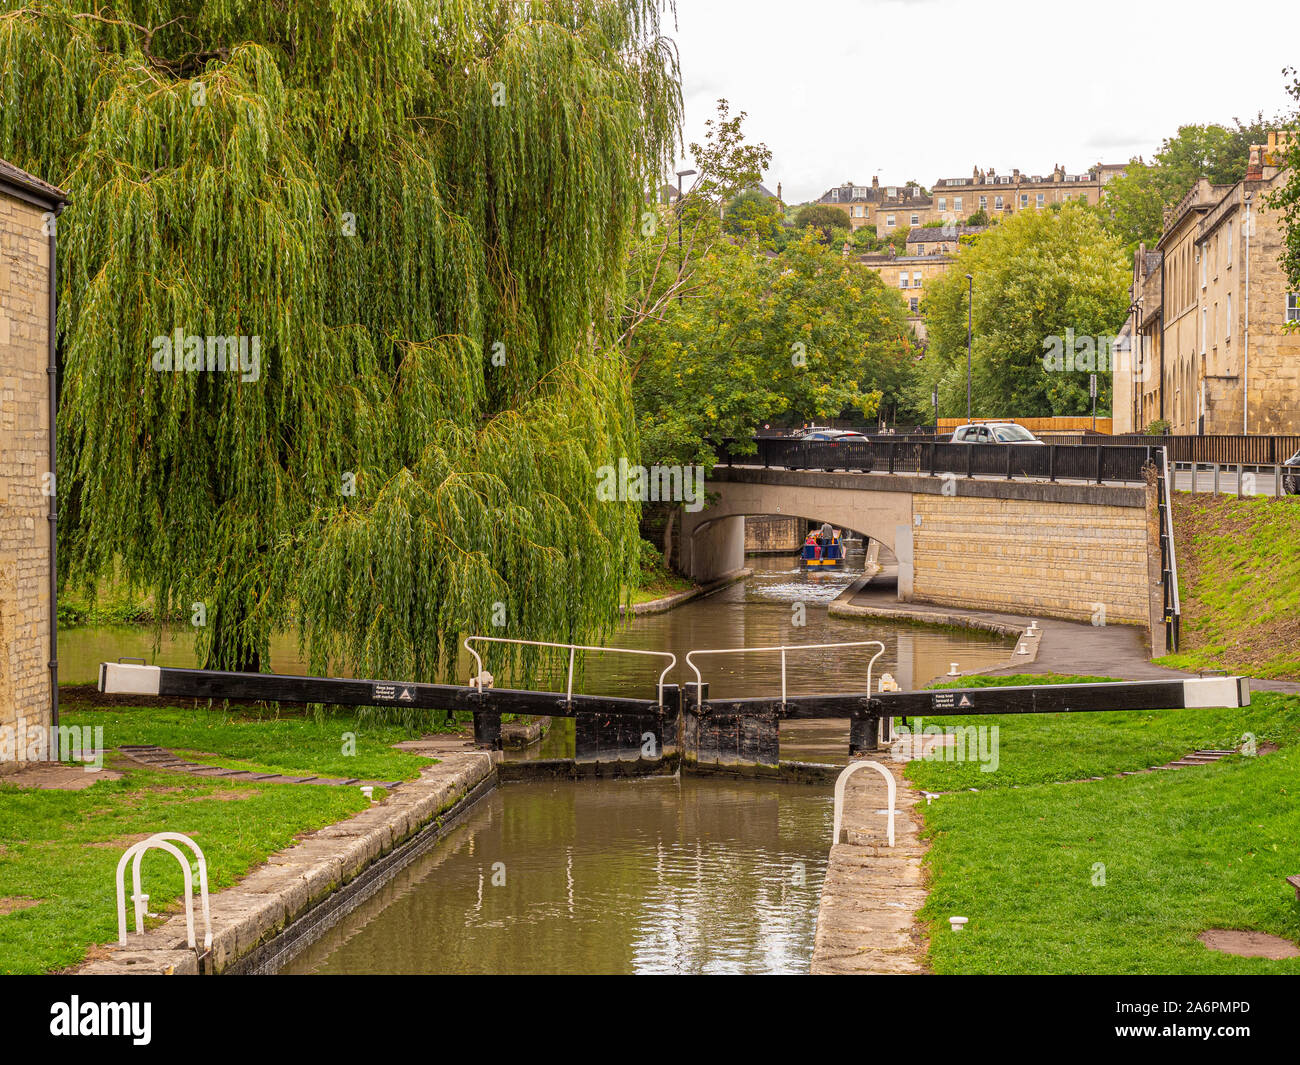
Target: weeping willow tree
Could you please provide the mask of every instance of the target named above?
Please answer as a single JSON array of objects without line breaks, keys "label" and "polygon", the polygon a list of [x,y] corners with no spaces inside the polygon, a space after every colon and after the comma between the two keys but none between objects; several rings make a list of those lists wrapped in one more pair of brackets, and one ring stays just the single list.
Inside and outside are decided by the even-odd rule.
[{"label": "weeping willow tree", "polygon": [[433,678],[453,659],[456,634],[475,630],[546,639],[584,638],[609,626],[638,549],[633,506],[596,501],[597,468],[636,451],[629,391],[610,325],[644,191],[662,171],[676,140],[681,108],[674,48],[660,33],[660,0],[280,0],[122,0],[99,5],[33,0],[0,13],[0,155],[68,189],[73,204],[60,219],[60,576],[90,586],[115,569],[166,607],[201,619],[199,657],[212,667],[256,667],[268,657],[270,634],[296,622],[314,666],[349,666],[372,675]]}]

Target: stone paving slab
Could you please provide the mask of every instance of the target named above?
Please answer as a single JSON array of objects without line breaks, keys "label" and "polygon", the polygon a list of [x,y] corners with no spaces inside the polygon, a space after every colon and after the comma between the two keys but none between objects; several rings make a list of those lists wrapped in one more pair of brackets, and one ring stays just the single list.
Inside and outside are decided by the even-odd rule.
[{"label": "stone paving slab", "polygon": [[924,962],[924,938],[916,917],[927,896],[923,858],[928,848],[920,838],[921,816],[916,807],[922,796],[903,779],[904,762],[883,763],[896,780],[895,847],[888,847],[887,834],[887,789],[885,780],[875,771],[857,772],[848,782],[843,813],[842,838],[832,845],[819,908],[811,971],[815,974],[865,974],[914,975],[927,973]]}]

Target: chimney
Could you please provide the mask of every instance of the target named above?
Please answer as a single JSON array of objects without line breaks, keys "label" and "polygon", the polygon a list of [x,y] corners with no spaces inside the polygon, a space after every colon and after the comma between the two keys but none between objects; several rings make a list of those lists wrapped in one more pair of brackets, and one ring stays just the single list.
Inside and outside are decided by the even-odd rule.
[{"label": "chimney", "polygon": [[783,205],[782,186],[781,182],[778,182],[777,197],[778,204]]},{"label": "chimney", "polygon": [[874,175],[872,179],[872,189],[879,189],[879,182],[878,175]]}]

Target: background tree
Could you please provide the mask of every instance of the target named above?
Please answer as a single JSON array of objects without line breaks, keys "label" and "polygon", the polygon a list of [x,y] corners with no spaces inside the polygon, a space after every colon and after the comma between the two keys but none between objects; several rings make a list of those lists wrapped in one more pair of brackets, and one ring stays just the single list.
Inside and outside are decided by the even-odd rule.
[{"label": "background tree", "polygon": [[1284,247],[1281,258],[1282,265],[1287,274],[1289,287],[1300,289],[1300,78],[1294,68],[1288,68],[1284,73],[1290,80],[1286,90],[1297,103],[1297,110],[1285,127],[1290,133],[1290,142],[1285,154],[1285,163],[1291,169],[1287,179],[1269,198],[1268,206],[1281,212],[1284,236]]},{"label": "background tree", "polygon": [[850,229],[850,221],[848,213],[841,208],[827,204],[816,203],[805,205],[795,214],[795,226],[800,230],[811,228],[816,231],[822,243],[832,247],[841,247]]},{"label": "background tree", "polygon": [[1278,120],[1267,120],[1261,112],[1248,124],[1236,118],[1233,126],[1192,124],[1181,126],[1173,137],[1165,139],[1150,165],[1139,159],[1130,161],[1124,174],[1111,179],[1106,185],[1104,198],[1099,208],[1111,229],[1126,246],[1130,255],[1142,241],[1151,246],[1158,240],[1163,229],[1163,210],[1177,204],[1202,176],[1214,184],[1233,184],[1245,177],[1250,145],[1264,142],[1269,130],[1279,126]]},{"label": "background tree", "polygon": [[[987,417],[1025,417],[1085,414],[1091,411],[1087,369],[1050,371],[1044,366],[1045,342],[1054,337],[1092,338],[1095,366],[1097,338],[1114,338],[1127,314],[1129,272],[1119,240],[1106,232],[1094,211],[1074,202],[1050,210],[1018,213],[959,249],[953,266],[929,286],[922,308],[927,323],[928,351],[919,367],[911,398],[915,409],[928,407],[932,388],[938,388],[941,417],[966,415],[967,272],[974,278],[972,385],[974,414]],[[1098,369],[1099,410],[1110,409],[1110,376]]]},{"label": "background tree", "polygon": [[764,246],[775,249],[784,245],[783,214],[777,201],[751,188],[731,199],[725,207],[723,215],[723,231],[734,237],[754,237]]},{"label": "background tree", "polygon": [[[153,590],[160,610],[207,604],[198,652],[209,666],[255,668],[265,660],[272,631],[296,621],[316,669],[330,662],[382,676],[429,677],[454,662],[457,634],[487,627],[502,602],[510,635],[573,639],[614,623],[622,583],[638,552],[634,507],[595,503],[596,466],[635,450],[631,402],[608,308],[622,299],[630,237],[650,188],[671,159],[681,113],[675,48],[660,36],[658,0],[539,0],[526,6],[481,0],[419,0],[378,8],[362,0],[199,5],[178,0],[119,0],[97,6],[54,0],[0,14],[0,155],[69,189],[73,206],[60,218],[60,563],[64,576],[91,584],[120,562],[127,580]],[[157,372],[150,365],[154,337],[182,334],[260,337],[259,375]]]}]

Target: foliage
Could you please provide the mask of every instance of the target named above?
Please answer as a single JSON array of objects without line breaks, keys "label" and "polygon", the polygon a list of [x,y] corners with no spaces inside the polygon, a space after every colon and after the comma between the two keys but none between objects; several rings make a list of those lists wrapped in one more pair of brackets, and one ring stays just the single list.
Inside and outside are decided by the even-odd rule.
[{"label": "foliage", "polygon": [[660,320],[648,322],[640,329],[631,359],[643,462],[671,465],[712,464],[718,441],[725,437],[748,438],[760,422],[784,417],[826,419],[852,407],[868,421],[876,414],[882,398],[898,396],[909,369],[909,335],[904,304],[873,271],[820,244],[812,233],[771,258],[752,245],[720,243],[696,267],[691,295],[666,307]]},{"label": "foliage", "polygon": [[757,239],[763,246],[775,249],[784,246],[786,239],[782,222],[783,214],[777,201],[754,190],[749,190],[730,200],[725,209],[723,219],[723,230],[733,237]]},{"label": "foliage", "polygon": [[1277,120],[1267,120],[1260,112],[1249,125],[1236,118],[1233,126],[1188,124],[1180,127],[1173,137],[1166,138],[1150,164],[1138,159],[1130,161],[1124,174],[1112,178],[1106,185],[1100,210],[1110,229],[1127,248],[1130,257],[1140,242],[1152,246],[1158,241],[1163,229],[1163,210],[1176,205],[1203,176],[1213,184],[1229,185],[1241,180],[1245,174],[1251,145],[1263,142],[1269,129],[1276,128]]},{"label": "foliage", "polygon": [[1171,431],[1171,423],[1166,419],[1155,419],[1142,431],[1147,435],[1158,436],[1169,435]]},{"label": "foliage", "polygon": [[[926,410],[932,388],[938,388],[941,417],[965,414],[968,274],[974,275],[972,390],[976,415],[1026,417],[1083,414],[1091,410],[1088,368],[1049,371],[1044,363],[1053,337],[1064,345],[1073,338],[1090,338],[1093,344],[1112,338],[1122,325],[1128,307],[1128,273],[1118,241],[1106,233],[1098,217],[1082,205],[1073,203],[1040,212],[1021,212],[959,248],[953,267],[930,285],[921,306],[927,322],[929,347],[911,396],[914,409]],[[1109,374],[1098,372],[1098,409],[1109,408]]]},{"label": "foliage", "polygon": [[1286,180],[1268,199],[1267,206],[1281,212],[1283,225],[1284,241],[1281,263],[1287,275],[1289,288],[1300,289],[1300,76],[1294,68],[1288,68],[1284,73],[1291,78],[1287,90],[1297,104],[1297,111],[1287,126],[1291,138],[1285,161],[1290,170]]},{"label": "foliage", "polygon": [[966,219],[963,225],[970,227],[982,227],[992,225],[990,217],[985,209],[980,208]]},{"label": "foliage", "polygon": [[[117,0],[90,13],[71,0],[53,0],[0,14],[0,155],[69,189],[73,206],[60,218],[60,495],[63,577],[92,584],[119,554],[128,580],[150,590],[161,614],[206,603],[201,656],[210,665],[255,668],[293,609],[317,668],[328,660],[376,675],[431,677],[461,630],[486,627],[496,601],[506,603],[509,634],[566,639],[611,624],[637,545],[634,507],[596,504],[593,467],[634,451],[632,412],[608,310],[622,294],[633,224],[672,155],[681,113],[675,50],[660,34],[657,0],[539,0],[526,6],[479,0],[419,0],[377,7],[366,2]],[[257,373],[155,371],[150,358],[173,328],[185,335],[258,337]]]},{"label": "foliage", "polygon": [[829,246],[836,247],[842,245],[850,227],[849,215],[842,208],[828,204],[814,203],[802,207],[795,215],[795,226],[799,229],[813,228],[817,231],[820,240]]}]

